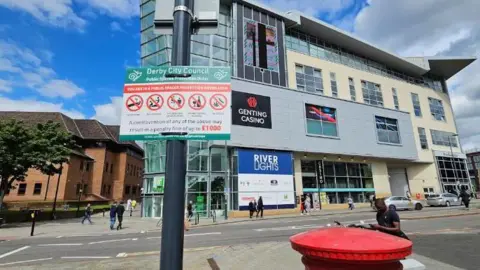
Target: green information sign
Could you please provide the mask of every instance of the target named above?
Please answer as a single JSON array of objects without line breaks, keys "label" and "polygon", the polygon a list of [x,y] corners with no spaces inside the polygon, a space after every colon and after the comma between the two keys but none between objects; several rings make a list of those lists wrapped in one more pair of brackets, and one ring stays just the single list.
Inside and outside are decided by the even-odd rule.
[{"label": "green information sign", "polygon": [[153,191],[153,192],[164,193],[165,176],[156,176],[155,178],[154,176]]}]

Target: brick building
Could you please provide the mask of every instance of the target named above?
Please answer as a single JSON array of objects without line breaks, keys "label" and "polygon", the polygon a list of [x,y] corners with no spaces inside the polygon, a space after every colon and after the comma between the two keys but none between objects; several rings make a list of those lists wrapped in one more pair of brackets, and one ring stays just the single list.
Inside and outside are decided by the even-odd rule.
[{"label": "brick building", "polygon": [[467,167],[468,167],[471,180],[472,184],[476,186],[476,191],[480,193],[480,149],[477,148],[470,151],[467,151]]},{"label": "brick building", "polygon": [[[96,120],[78,119],[72,119],[63,114],[54,112],[0,112],[0,120],[15,119],[30,125],[52,121],[61,124],[61,128],[73,134],[75,140],[81,148],[71,153],[69,164],[64,164],[60,178],[57,201],[75,201],[79,199],[83,201],[100,201],[123,200],[140,197],[143,174],[143,149],[134,142],[122,142],[118,141],[119,131],[119,126],[105,125]],[[15,182],[13,187],[5,197],[4,202],[27,202],[54,201],[56,187],[59,175],[52,176],[48,182],[48,176],[36,170],[30,169],[25,182]]]}]

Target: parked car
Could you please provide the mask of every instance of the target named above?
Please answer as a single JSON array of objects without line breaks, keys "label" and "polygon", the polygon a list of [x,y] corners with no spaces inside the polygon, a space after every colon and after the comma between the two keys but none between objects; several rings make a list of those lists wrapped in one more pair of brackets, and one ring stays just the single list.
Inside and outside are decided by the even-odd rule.
[{"label": "parked car", "polygon": [[393,196],[385,198],[385,202],[386,204],[389,209],[398,210],[421,210],[423,209],[423,205],[421,201],[413,200],[414,199],[409,200],[407,197],[399,196]]},{"label": "parked car", "polygon": [[459,199],[457,195],[449,193],[442,193],[440,194],[433,194],[429,196],[427,200],[427,204],[430,206],[448,206],[446,207],[455,206],[460,206],[462,203],[460,199]]}]

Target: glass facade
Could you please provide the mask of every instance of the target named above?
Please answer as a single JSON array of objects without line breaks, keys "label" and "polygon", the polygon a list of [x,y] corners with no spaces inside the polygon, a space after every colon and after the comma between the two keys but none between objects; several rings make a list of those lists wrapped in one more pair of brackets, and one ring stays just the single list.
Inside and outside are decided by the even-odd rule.
[{"label": "glass facade", "polygon": [[372,82],[364,81],[362,80],[361,85],[362,83],[362,89],[364,102],[371,105],[384,107],[383,97],[380,85]]},{"label": "glass facade", "polygon": [[470,189],[470,182],[468,170],[466,164],[466,160],[461,158],[454,158],[450,157],[436,156],[436,161],[442,187],[443,191],[446,192],[452,193],[452,191],[458,192],[458,188],[466,189]]},{"label": "glass facade", "polygon": [[432,138],[432,142],[434,145],[447,146],[458,147],[457,138],[454,134],[454,133],[436,130],[431,129],[430,131]]},{"label": "glass facade", "polygon": [[325,195],[319,197],[327,197],[324,203],[333,204],[346,203],[349,196],[356,202],[360,203],[367,202],[370,194],[374,192],[374,188],[372,170],[371,164],[359,163],[336,162],[317,160],[301,160],[303,193],[325,193]]},{"label": "glass facade", "polygon": [[398,123],[396,119],[387,118],[383,117],[375,116],[377,132],[378,141],[381,142],[385,143],[400,144],[400,136],[398,127]]},{"label": "glass facade", "polygon": [[386,67],[386,65],[376,62],[329,43],[324,41],[319,38],[309,35],[293,29],[288,29],[286,32],[286,47],[291,50],[324,60],[348,66],[357,69],[386,77],[425,87],[441,92],[448,92],[443,88],[442,79],[438,78],[423,76],[425,77],[413,77]]},{"label": "glass facade", "polygon": [[435,120],[444,121],[446,121],[445,114],[442,101],[437,99],[432,98],[428,97],[430,109],[431,114]]},{"label": "glass facade", "polygon": [[356,101],[356,92],[353,78],[350,77],[348,78],[349,82],[349,87],[351,99],[352,101]]},{"label": "glass facade", "polygon": [[330,76],[331,86],[332,96],[334,97],[338,97],[338,91],[336,79],[336,74],[334,72],[330,72]]},{"label": "glass facade", "polygon": [[419,127],[418,127],[419,138],[421,147],[423,149],[428,149],[428,143],[425,128]]},{"label": "glass facade", "polygon": [[418,94],[414,93],[411,93],[412,102],[414,110],[414,112],[415,116],[420,117],[422,117],[422,112],[419,98]]},{"label": "glass facade", "polygon": [[399,102],[396,88],[392,88],[392,93],[395,109],[397,110],[401,109],[399,107]]},{"label": "glass facade", "polygon": [[323,95],[324,93],[322,74],[321,70],[317,69],[307,66],[300,65],[296,65],[296,82],[297,90],[308,91],[306,92],[317,93]]}]

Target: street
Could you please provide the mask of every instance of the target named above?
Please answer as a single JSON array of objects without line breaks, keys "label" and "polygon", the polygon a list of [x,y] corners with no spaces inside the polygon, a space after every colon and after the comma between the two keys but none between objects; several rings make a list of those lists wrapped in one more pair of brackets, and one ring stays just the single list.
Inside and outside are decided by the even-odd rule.
[{"label": "street", "polygon": [[[21,266],[60,263],[85,260],[89,261],[116,258],[125,258],[131,255],[154,254],[159,251],[161,234],[159,230],[153,231],[131,232],[114,231],[100,235],[92,233],[92,235],[33,238],[28,238],[6,241],[0,244],[0,267]],[[289,218],[248,221],[195,228],[185,233],[185,250],[203,247],[211,247],[279,241],[287,242],[290,236],[298,233],[317,228],[332,226],[335,219],[345,224],[362,222],[369,223],[375,223],[375,212],[364,212],[345,215],[317,216],[300,216]],[[480,247],[480,219],[478,215],[467,216],[412,220],[402,220],[402,228],[409,236],[414,243],[414,253],[464,269],[477,269],[476,262],[478,257],[475,251]],[[410,216],[421,212],[399,212],[400,216]],[[460,208],[456,211],[465,211]],[[129,226],[127,221],[124,226]]]}]

